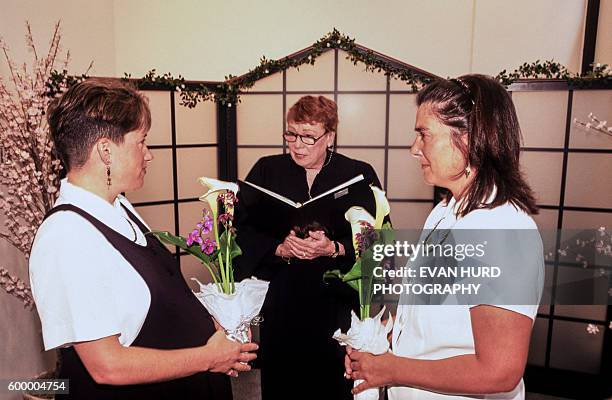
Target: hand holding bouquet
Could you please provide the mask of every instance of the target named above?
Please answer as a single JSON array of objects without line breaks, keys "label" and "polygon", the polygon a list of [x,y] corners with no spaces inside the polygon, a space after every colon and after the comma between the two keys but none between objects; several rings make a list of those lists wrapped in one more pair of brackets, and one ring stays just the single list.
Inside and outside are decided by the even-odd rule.
[{"label": "hand holding bouquet", "polygon": [[259,321],[258,315],[263,304],[268,287],[268,282],[255,279],[246,279],[238,283],[234,281],[233,259],[242,253],[236,241],[237,232],[233,225],[234,211],[237,200],[238,184],[203,177],[198,180],[209,190],[199,199],[208,203],[211,211],[204,209],[202,218],[186,238],[163,231],[150,232],[163,242],[178,247],[195,256],[210,272],[213,282],[208,284],[203,284],[198,281],[201,290],[195,294],[209,312],[224,329],[228,337],[243,343],[249,342],[248,334],[250,325]]}]

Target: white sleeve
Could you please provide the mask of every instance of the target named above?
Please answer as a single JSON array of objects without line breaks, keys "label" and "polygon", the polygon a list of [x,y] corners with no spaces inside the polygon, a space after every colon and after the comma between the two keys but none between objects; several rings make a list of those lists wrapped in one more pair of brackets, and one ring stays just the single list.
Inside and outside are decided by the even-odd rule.
[{"label": "white sleeve", "polygon": [[[509,229],[505,230],[481,230],[478,236],[485,232],[488,236],[487,251],[485,256],[481,258],[482,265],[486,267],[498,267],[501,274],[496,278],[483,278],[470,280],[476,283],[482,283],[479,294],[470,298],[469,304],[473,305],[488,304],[522,314],[534,320],[536,316],[542,293],[544,281],[544,268],[543,251],[540,237],[537,230],[523,229]],[[478,265],[478,263],[472,259],[472,265]]]},{"label": "white sleeve", "polygon": [[86,220],[72,212],[59,212],[45,221],[36,236],[30,259],[30,277],[33,294],[42,325],[44,344],[46,350],[82,341],[94,340],[120,333],[120,319],[113,291],[112,276],[117,258],[112,255],[116,251],[98,230]]}]

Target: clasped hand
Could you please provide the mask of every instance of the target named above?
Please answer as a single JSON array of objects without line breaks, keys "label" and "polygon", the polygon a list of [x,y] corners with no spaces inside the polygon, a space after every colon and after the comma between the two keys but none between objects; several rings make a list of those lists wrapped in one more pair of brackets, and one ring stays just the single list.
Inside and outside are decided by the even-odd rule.
[{"label": "clasped hand", "polygon": [[278,246],[277,255],[283,257],[296,258],[300,259],[311,260],[323,256],[329,256],[335,251],[335,247],[332,241],[327,237],[323,231],[309,231],[309,236],[304,239],[298,238],[293,230],[292,230],[282,243]]}]

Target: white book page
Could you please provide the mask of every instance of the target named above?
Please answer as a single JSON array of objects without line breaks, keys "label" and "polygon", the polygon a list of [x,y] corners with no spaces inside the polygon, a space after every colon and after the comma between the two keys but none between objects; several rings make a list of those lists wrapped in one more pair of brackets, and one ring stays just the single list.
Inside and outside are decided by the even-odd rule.
[{"label": "white book page", "polygon": [[248,181],[243,182],[261,191],[266,194],[283,202],[295,208],[299,208],[305,205],[351,185],[364,179],[364,176],[361,174],[357,176],[309,200],[303,203],[297,203],[285,197],[270,190],[266,189]]},{"label": "white book page", "polygon": [[253,183],[246,181],[243,182],[259,190],[268,195],[296,208],[300,208],[303,204],[297,203],[287,198],[272,191],[259,186]]},{"label": "white book page", "polygon": [[340,190],[351,185],[364,179],[364,176],[361,174],[345,182],[335,187],[303,203],[303,205],[305,205],[316,200],[326,196],[330,194]]}]

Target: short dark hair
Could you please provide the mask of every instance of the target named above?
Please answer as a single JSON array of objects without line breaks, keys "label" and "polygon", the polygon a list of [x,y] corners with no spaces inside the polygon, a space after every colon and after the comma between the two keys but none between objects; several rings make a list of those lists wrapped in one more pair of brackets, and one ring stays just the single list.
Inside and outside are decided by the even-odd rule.
[{"label": "short dark hair", "polygon": [[[454,145],[461,151],[470,166],[475,168],[476,174],[465,194],[463,206],[458,215],[464,216],[473,210],[481,208],[493,208],[509,202],[527,213],[537,214],[538,210],[533,193],[523,176],[519,164],[521,133],[514,105],[508,92],[494,79],[484,75],[472,74],[449,80],[440,79],[433,82],[421,90],[417,96],[417,105],[428,104],[438,120],[452,129],[451,137]],[[461,135],[468,133],[467,147],[461,139]],[[493,193],[495,187],[496,191],[492,202],[483,204]]]},{"label": "short dark hair", "polygon": [[74,168],[80,168],[85,164],[94,145],[101,138],[107,138],[116,143],[123,143],[125,133],[137,130],[149,131],[151,124],[151,116],[147,98],[141,94],[131,84],[115,79],[98,79],[92,78],[76,84],[68,89],[62,96],[52,102],[47,111],[47,119],[52,137],[59,157],[68,171]]},{"label": "short dark hair", "polygon": [[337,103],[323,96],[312,96],[308,95],[300,98],[289,110],[287,114],[287,120],[299,123],[306,123],[310,124],[317,123],[322,123],[327,131],[332,131],[336,132],[338,123]]}]

